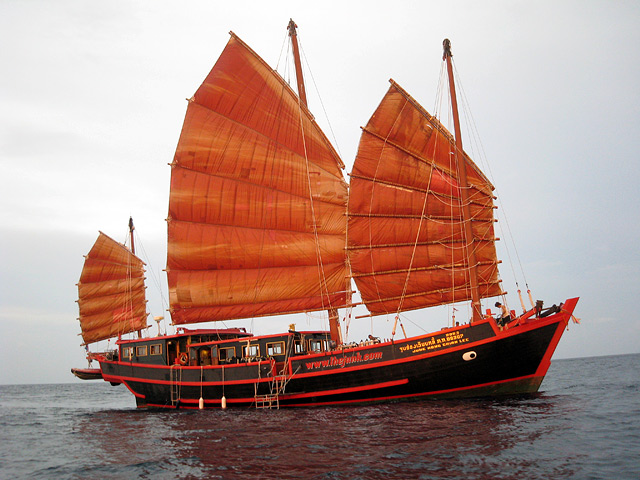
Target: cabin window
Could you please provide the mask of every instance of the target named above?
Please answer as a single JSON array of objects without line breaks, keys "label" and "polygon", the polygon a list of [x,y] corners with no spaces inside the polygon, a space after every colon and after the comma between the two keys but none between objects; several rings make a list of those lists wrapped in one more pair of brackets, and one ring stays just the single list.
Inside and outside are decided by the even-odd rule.
[{"label": "cabin window", "polygon": [[312,352],[322,352],[323,350],[323,341],[321,340],[309,340],[309,351]]},{"label": "cabin window", "polygon": [[132,355],[132,348],[130,347],[122,347],[122,358],[125,359],[130,359]]},{"label": "cabin window", "polygon": [[235,347],[222,347],[218,349],[218,357],[220,361],[224,361],[232,359],[235,355]]},{"label": "cabin window", "polygon": [[148,349],[146,345],[144,346],[137,346],[136,349],[136,356],[146,356],[147,354]]},{"label": "cabin window", "polygon": [[279,342],[275,343],[267,343],[267,354],[268,356],[279,355],[283,355],[284,353],[284,342]]},{"label": "cabin window", "polygon": [[162,355],[162,344],[154,344],[150,346],[150,355]]},{"label": "cabin window", "polygon": [[212,358],[211,353],[211,349],[209,348],[204,347],[199,350],[199,365],[210,365],[212,364],[211,360]]},{"label": "cabin window", "polygon": [[258,344],[252,344],[247,346],[243,346],[243,356],[246,357],[256,357],[260,355],[260,351],[259,346]]},{"label": "cabin window", "polygon": [[304,353],[304,350],[303,345],[301,340],[295,340],[294,343],[294,350],[296,354],[300,354]]}]

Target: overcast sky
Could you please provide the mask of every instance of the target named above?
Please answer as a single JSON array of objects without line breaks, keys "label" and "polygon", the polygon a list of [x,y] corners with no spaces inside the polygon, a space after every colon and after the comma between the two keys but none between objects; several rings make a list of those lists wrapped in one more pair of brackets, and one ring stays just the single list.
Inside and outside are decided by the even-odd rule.
[{"label": "overcast sky", "polygon": [[[42,0],[0,0],[0,159],[2,183],[0,217],[0,383],[72,382],[69,368],[86,366],[79,331],[76,287],[84,257],[100,231],[124,242],[129,215],[133,216],[148,267],[148,294],[150,315],[162,315],[166,304],[166,223],[170,167],[186,109],[186,99],[196,91],[234,31],[274,68],[281,57],[289,18],[296,20],[305,57],[310,107],[350,171],[361,132],[393,78],[428,110],[433,112],[440,75],[442,39],[451,38],[454,60],[481,142],[475,150],[468,135],[462,143],[482,167],[486,158],[499,200],[502,229],[508,224],[517,248],[517,257],[508,240],[508,230],[498,231],[502,274],[510,308],[519,310],[514,277],[524,289],[525,277],[535,296],[549,305],[580,295],[577,313],[583,324],[570,326],[553,358],[566,358],[639,352],[640,328],[637,304],[640,275],[639,176],[640,76],[640,3],[635,1],[448,1],[201,2]],[[452,314],[445,306],[407,316],[404,324],[411,335],[441,328]],[[226,326],[247,326],[259,334],[281,329],[293,321],[302,329],[319,327],[303,315],[297,318],[228,322]],[[350,339],[358,340],[369,333],[388,338],[392,320],[352,320]]]}]

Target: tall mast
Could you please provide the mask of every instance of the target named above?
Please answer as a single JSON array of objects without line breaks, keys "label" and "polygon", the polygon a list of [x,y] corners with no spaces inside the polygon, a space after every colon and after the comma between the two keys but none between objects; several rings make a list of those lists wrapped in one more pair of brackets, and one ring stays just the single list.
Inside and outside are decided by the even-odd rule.
[{"label": "tall mast", "polygon": [[289,34],[292,43],[296,75],[298,90],[298,94],[301,101],[304,106],[308,108],[306,93],[304,83],[301,63],[298,44],[296,30],[297,26],[291,18],[288,27]]},{"label": "tall mast", "polygon": [[[131,251],[135,256],[134,235],[134,230],[135,228],[133,222],[132,217],[130,217],[128,226],[129,226],[130,239],[131,245]],[[142,338],[142,331],[140,328],[137,332],[138,338]]]},{"label": "tall mast", "polygon": [[[301,102],[307,109],[308,107],[306,93],[305,89],[300,56],[296,30],[297,26],[291,18],[288,27],[289,35],[291,38],[296,74],[298,93]],[[343,343],[341,330],[339,320],[338,310],[334,308],[328,308],[328,314],[330,330],[330,337],[338,345]]]},{"label": "tall mast", "polygon": [[454,121],[455,139],[455,151],[454,155],[460,184],[463,216],[463,223],[466,240],[466,246],[469,269],[469,273],[473,314],[472,321],[478,321],[482,319],[481,307],[479,294],[477,270],[477,263],[475,253],[474,240],[471,223],[471,216],[469,202],[468,186],[466,168],[466,162],[464,161],[460,126],[455,86],[451,58],[452,57],[450,40],[446,38],[443,42],[444,51],[442,59],[446,61],[448,74],[451,100]]}]

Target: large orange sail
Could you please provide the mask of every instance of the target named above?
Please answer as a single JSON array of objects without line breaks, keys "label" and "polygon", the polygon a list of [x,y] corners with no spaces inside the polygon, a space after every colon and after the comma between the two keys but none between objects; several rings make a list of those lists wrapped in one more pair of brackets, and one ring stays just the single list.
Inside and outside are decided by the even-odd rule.
[{"label": "large orange sail", "polygon": [[471,299],[467,249],[474,248],[477,265],[480,298],[500,295],[495,246],[492,185],[466,154],[468,189],[472,223],[473,241],[464,236],[462,205],[454,152],[455,145],[452,135],[393,80],[390,88],[363,131],[350,181],[350,195],[348,209],[349,257],[355,281],[364,302],[372,314],[392,313]]},{"label": "large orange sail", "polygon": [[94,245],[86,257],[78,286],[78,302],[80,315],[79,319],[85,344],[99,341],[146,328],[147,322],[144,277],[144,263],[123,245],[100,232]]},{"label": "large orange sail", "polygon": [[232,32],[229,42],[213,68],[188,104],[185,120],[172,166],[168,224],[168,250],[167,271],[173,324],[181,324],[335,308],[346,304],[348,282],[345,251],[347,186],[342,175],[343,164],[328,140],[288,84]]}]

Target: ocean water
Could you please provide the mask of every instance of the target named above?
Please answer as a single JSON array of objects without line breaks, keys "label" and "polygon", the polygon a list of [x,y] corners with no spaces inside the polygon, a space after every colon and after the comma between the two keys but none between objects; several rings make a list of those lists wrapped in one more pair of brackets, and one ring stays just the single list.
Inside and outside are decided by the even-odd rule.
[{"label": "ocean water", "polygon": [[162,479],[432,479],[640,479],[640,354],[554,361],[537,395],[486,400],[428,401],[357,407],[281,410],[176,411],[137,411],[132,395],[123,386],[113,387],[101,381],[68,384],[0,386],[0,479],[128,479],[135,478]]}]

